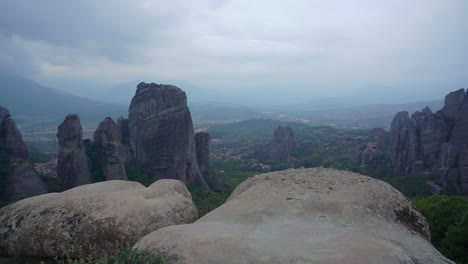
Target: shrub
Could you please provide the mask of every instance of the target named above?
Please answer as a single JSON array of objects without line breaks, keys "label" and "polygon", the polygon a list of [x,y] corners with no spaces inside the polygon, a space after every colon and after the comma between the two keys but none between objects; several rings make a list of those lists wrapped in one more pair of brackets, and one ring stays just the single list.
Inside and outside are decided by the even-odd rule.
[{"label": "shrub", "polygon": [[468,252],[466,248],[468,244],[468,198],[457,196],[431,196],[431,197],[415,199],[413,202],[415,206],[425,217],[429,223],[433,245],[443,254],[458,263],[468,263]]}]

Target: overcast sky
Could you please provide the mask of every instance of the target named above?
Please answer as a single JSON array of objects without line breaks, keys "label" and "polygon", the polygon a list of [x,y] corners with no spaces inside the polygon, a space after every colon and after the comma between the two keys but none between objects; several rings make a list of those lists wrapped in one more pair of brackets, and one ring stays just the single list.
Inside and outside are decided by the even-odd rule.
[{"label": "overcast sky", "polygon": [[235,90],[258,88],[291,93],[302,92],[308,95],[328,95],[345,94],[362,87],[388,87],[436,94],[468,86],[468,0],[290,0],[205,0],[77,0],[73,1],[53,0],[1,0],[0,5],[0,71],[12,72],[46,83],[79,83],[97,87],[135,80],[158,81],[158,78],[185,80],[210,89]]}]

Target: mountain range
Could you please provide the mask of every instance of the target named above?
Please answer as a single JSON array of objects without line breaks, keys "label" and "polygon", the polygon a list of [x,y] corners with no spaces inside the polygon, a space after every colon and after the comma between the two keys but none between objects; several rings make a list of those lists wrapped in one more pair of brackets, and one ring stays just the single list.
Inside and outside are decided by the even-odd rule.
[{"label": "mountain range", "polygon": [[[255,118],[272,118],[287,121],[305,122],[311,125],[329,125],[344,128],[369,128],[377,126],[388,127],[392,117],[396,113],[403,110],[416,111],[428,106],[436,112],[442,105],[442,100],[387,104],[383,103],[385,98],[372,96],[372,89],[365,89],[355,94],[348,96],[340,96],[310,100],[308,102],[288,105],[279,105],[275,107],[267,107],[259,105],[252,105],[248,106],[234,103],[236,99],[234,95],[224,92],[203,88],[185,81],[167,80],[171,83],[186,91],[189,104],[195,123],[218,122],[230,122]],[[128,112],[128,106],[135,92],[137,81],[120,84],[102,91],[95,91],[92,99],[87,97],[74,95],[61,90],[44,86],[34,81],[18,76],[0,74],[0,105],[8,108],[19,124],[27,124],[36,123],[43,124],[48,122],[55,124],[69,114],[74,113],[79,115],[84,123],[96,123],[107,116],[113,117],[126,116]],[[393,92],[388,89],[384,89],[388,94]],[[246,99],[250,97],[246,94]]]}]

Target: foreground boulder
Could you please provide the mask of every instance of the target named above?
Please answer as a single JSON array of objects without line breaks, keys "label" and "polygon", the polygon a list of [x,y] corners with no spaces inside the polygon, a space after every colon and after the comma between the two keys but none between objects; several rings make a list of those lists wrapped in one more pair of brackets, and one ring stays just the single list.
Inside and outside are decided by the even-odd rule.
[{"label": "foreground boulder", "polygon": [[453,263],[444,257],[431,245],[428,224],[422,215],[414,209],[409,200],[388,184],[359,174],[331,169],[310,169],[290,170],[259,175],[249,179],[236,188],[226,203],[192,224],[164,228],[147,235],[134,245],[134,249],[155,254],[160,254],[167,259],[167,263],[373,263]]},{"label": "foreground boulder", "polygon": [[26,199],[0,209],[0,255],[39,256],[45,257],[66,256],[73,258],[81,258],[89,256],[99,257],[115,253],[119,249],[131,246],[143,236],[162,227],[178,224],[192,223],[197,217],[197,211],[192,201],[191,196],[186,187],[182,182],[174,180],[159,180],[147,188],[137,182],[119,181],[108,181],[78,187],[62,193],[47,194]]},{"label": "foreground boulder", "polygon": [[32,163],[29,158],[29,153],[20,133],[13,119],[6,108],[0,107],[0,206],[33,196],[47,193],[47,187],[41,180]]}]

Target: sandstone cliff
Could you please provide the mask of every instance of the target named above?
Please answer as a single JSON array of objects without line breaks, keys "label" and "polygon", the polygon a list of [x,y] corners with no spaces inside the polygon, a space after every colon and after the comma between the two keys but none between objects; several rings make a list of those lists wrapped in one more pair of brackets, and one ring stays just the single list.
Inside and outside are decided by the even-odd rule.
[{"label": "sandstone cliff", "polygon": [[121,129],[109,116],[105,120],[100,123],[94,134],[93,148],[96,153],[97,163],[101,170],[106,180],[128,180],[125,169],[126,156],[123,144],[121,142]]},{"label": "sandstone cliff", "polygon": [[88,164],[88,159],[83,141],[81,124],[78,115],[70,114],[65,119],[62,124],[59,125],[57,135],[59,145],[59,149],[57,169],[57,183],[61,186],[62,190],[66,190],[78,186],[91,183],[91,176]]},{"label": "sandstone cliff", "polygon": [[[395,174],[403,175],[406,174],[422,174],[438,182],[448,191],[468,195],[468,104],[466,100],[467,95],[464,89],[461,89],[448,94],[445,99],[444,106],[441,110],[434,113],[427,107],[421,111],[413,113],[410,118],[408,112],[401,112],[397,114],[393,120],[391,128],[391,136],[392,140],[389,154],[394,166]],[[438,176],[438,180],[433,178]]]},{"label": "sandstone cliff", "polygon": [[211,148],[210,144],[211,140],[211,136],[205,132],[199,132],[195,134],[196,151],[197,157],[197,163],[201,173],[209,185],[211,189],[215,190],[224,187],[224,184],[221,178],[217,175],[216,171],[213,166],[211,160]]},{"label": "sandstone cliff", "polygon": [[26,146],[23,141],[22,137],[7,109],[0,107],[0,193],[0,206],[33,196],[41,194],[47,193],[47,187],[40,179],[32,163],[29,158],[29,154]]},{"label": "sandstone cliff", "polygon": [[252,153],[252,157],[261,160],[270,161],[287,162],[291,158],[290,153],[298,144],[298,140],[293,131],[289,126],[285,125],[281,125],[275,130],[272,141],[267,144],[260,147]]},{"label": "sandstone cliff", "polygon": [[149,168],[155,180],[165,178],[174,179],[178,179],[186,183],[190,183],[203,188],[210,189],[202,176],[197,165],[196,148],[194,138],[194,133],[191,115],[187,103],[186,93],[179,88],[171,85],[146,84],[142,82],[137,87],[136,93],[132,100],[129,110],[129,127],[130,143],[134,152],[136,162]]}]

